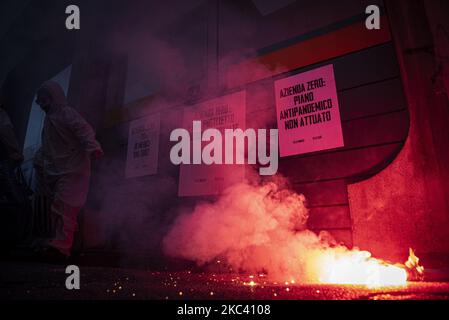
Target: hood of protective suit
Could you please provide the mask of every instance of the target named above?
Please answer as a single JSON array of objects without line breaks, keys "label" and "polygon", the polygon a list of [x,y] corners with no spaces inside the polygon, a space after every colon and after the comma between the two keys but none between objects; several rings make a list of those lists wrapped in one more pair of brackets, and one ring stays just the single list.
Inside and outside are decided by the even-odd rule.
[{"label": "hood of protective suit", "polygon": [[52,100],[52,102],[50,106],[50,111],[54,111],[54,109],[63,107],[67,106],[67,105],[66,97],[64,91],[61,86],[56,82],[51,80],[46,82],[40,87],[39,91],[44,90],[51,96]]}]

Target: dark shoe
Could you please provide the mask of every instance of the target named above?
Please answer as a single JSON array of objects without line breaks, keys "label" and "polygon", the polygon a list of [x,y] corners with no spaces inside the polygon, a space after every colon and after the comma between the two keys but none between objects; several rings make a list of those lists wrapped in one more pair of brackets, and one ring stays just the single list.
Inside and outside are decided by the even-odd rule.
[{"label": "dark shoe", "polygon": [[50,247],[44,247],[38,254],[39,260],[46,263],[52,264],[63,265],[68,263],[69,257],[63,254],[58,250],[56,248]]}]

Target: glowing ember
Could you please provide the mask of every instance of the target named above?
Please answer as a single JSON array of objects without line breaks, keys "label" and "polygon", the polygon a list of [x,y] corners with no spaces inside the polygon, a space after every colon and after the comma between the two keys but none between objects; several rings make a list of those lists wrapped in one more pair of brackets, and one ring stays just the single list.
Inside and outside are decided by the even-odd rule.
[{"label": "glowing ember", "polygon": [[319,281],[322,283],[349,285],[361,285],[369,287],[404,286],[407,282],[407,270],[401,266],[389,264],[383,261],[371,257],[370,253],[366,251],[354,251],[338,252],[329,251],[323,254],[321,266],[323,267],[320,273]]},{"label": "glowing ember", "polygon": [[242,283],[246,286],[248,286],[253,287],[257,285],[257,283],[256,283],[252,280],[248,282],[246,282]]}]

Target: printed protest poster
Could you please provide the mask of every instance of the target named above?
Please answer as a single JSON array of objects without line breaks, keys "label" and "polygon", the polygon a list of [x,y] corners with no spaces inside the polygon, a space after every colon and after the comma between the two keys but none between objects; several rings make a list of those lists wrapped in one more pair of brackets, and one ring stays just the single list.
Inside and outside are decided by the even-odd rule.
[{"label": "printed protest poster", "polygon": [[337,93],[333,65],[329,65],[275,81],[275,88],[278,130],[279,130],[279,140],[280,156],[283,157],[342,147],[344,144]]},{"label": "printed protest poster", "polygon": [[[183,127],[189,131],[191,139],[193,138],[192,129],[193,121],[201,121],[201,128],[202,132],[210,128],[218,129],[223,137],[222,142],[222,150],[225,150],[224,139],[224,130],[240,128],[245,131],[246,111],[246,91],[239,91],[239,92],[215,98],[184,109]],[[180,168],[179,185],[178,192],[179,196],[191,196],[214,195],[220,194],[223,190],[232,185],[243,180],[245,176],[245,166],[236,164],[224,164],[224,159],[222,164],[215,164],[207,165],[203,163],[199,164],[182,164]],[[210,142],[201,142],[202,147]],[[225,155],[223,151],[223,160]]]},{"label": "printed protest poster", "polygon": [[160,114],[159,113],[135,120],[130,123],[128,139],[127,159],[125,173],[125,178],[130,178],[156,174],[158,166],[159,133],[160,129]]}]

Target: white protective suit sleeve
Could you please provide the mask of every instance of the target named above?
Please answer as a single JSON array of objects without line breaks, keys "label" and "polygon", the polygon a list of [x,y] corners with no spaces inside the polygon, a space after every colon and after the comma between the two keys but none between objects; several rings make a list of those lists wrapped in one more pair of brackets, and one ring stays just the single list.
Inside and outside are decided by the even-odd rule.
[{"label": "white protective suit sleeve", "polygon": [[89,154],[91,154],[97,150],[102,152],[102,149],[95,137],[95,132],[91,126],[75,109],[71,108],[64,108],[64,112],[65,120],[67,124],[70,129],[75,135],[79,140],[83,149]]}]

